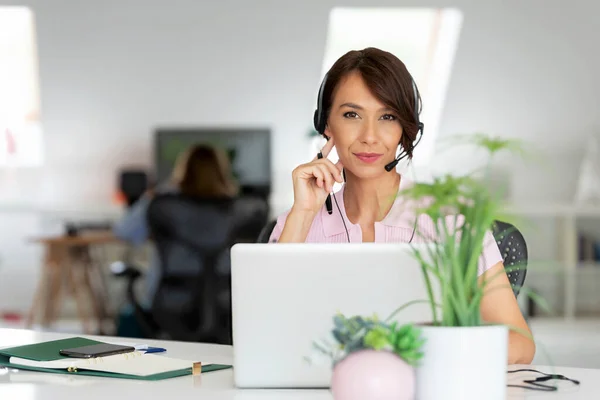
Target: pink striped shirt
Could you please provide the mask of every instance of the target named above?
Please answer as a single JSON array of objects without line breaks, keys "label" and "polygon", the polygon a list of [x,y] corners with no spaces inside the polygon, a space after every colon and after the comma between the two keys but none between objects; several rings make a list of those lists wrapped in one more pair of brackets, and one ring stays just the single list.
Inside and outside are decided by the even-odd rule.
[{"label": "pink striped shirt", "polygon": [[[432,219],[425,215],[421,215],[415,220],[414,207],[408,207],[409,202],[401,198],[401,191],[412,184],[402,176],[399,190],[399,194],[388,214],[380,221],[375,223],[375,242],[382,243],[409,243],[425,243],[436,234],[435,227]],[[362,243],[362,230],[359,224],[354,224],[350,222],[346,214],[343,198],[344,186],[332,197],[333,213],[329,215],[324,205],[313,221],[305,243],[347,243],[349,237],[351,243]],[[479,275],[503,260],[500,251],[492,234],[490,230],[485,235],[483,251],[479,260],[478,269]],[[277,222],[270,236],[270,242],[277,242],[283,230],[289,210],[277,218]],[[415,222],[417,224],[415,233]]]}]

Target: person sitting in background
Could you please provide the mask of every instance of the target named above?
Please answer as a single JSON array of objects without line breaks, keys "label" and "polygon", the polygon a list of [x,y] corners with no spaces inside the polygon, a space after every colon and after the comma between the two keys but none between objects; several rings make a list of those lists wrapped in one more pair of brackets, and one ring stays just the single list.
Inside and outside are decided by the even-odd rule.
[{"label": "person sitting in background", "polygon": [[[232,176],[230,163],[226,153],[209,145],[201,144],[192,146],[178,157],[169,182],[165,183],[155,190],[157,194],[166,193],[174,193],[198,199],[232,201],[238,196],[238,186]],[[113,227],[113,231],[116,237],[137,246],[146,242],[150,235],[147,223],[147,211],[155,191],[149,191],[137,201]],[[151,304],[161,277],[161,270],[157,254],[153,250],[150,260],[150,266],[146,278],[146,294],[144,303]]]}]

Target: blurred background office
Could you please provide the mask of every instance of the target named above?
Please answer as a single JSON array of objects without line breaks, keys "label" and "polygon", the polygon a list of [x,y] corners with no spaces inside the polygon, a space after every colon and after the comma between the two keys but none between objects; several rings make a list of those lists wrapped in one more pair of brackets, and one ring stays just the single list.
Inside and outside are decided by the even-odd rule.
[{"label": "blurred background office", "polygon": [[[264,224],[293,204],[291,169],[314,156],[321,142],[312,129],[312,116],[322,75],[337,58],[350,49],[376,46],[392,52],[406,63],[422,91],[426,131],[412,165],[398,166],[413,179],[427,179],[440,173],[464,173],[480,165],[483,156],[459,147],[446,149],[451,135],[485,133],[526,141],[527,157],[501,156],[492,164],[493,188],[502,188],[508,207],[517,215],[530,252],[526,285],[546,298],[554,312],[547,314],[520,296],[521,305],[542,345],[552,349],[553,362],[563,365],[600,367],[594,334],[600,326],[600,161],[597,139],[600,134],[600,53],[594,50],[600,33],[596,20],[600,6],[596,0],[503,0],[405,1],[329,0],[293,1],[93,0],[0,1],[0,326],[141,336],[189,335],[183,339],[226,341],[227,279],[214,280],[214,309],[204,311],[212,323],[196,321],[168,333],[153,313],[195,302],[185,297],[197,289],[181,286],[181,275],[164,283],[172,290],[160,307],[132,302],[132,293],[143,299],[158,239],[133,243],[115,235],[113,229],[147,193],[168,180],[178,157],[193,145],[206,144],[225,151],[232,178],[239,184],[238,205],[223,215],[225,227],[241,211],[249,222],[242,228],[232,225],[219,244],[196,243],[209,258],[238,241],[256,241]],[[163,232],[200,237],[202,232],[182,233],[164,226],[168,199],[154,207],[157,238]],[[195,203],[176,198],[174,207],[196,218]],[[218,224],[207,217],[196,225],[210,229]],[[165,255],[180,252],[165,244]],[[577,343],[586,343],[586,351],[577,351]]]}]

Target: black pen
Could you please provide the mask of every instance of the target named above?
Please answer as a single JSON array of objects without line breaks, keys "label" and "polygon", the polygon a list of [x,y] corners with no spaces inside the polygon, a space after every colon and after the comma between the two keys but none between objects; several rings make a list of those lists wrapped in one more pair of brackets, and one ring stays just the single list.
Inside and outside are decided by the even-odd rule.
[{"label": "black pen", "polygon": [[[327,197],[325,203],[328,214],[331,215],[333,211],[332,210],[332,205],[331,196],[329,193]],[[322,159],[323,157],[323,156],[322,152],[319,152],[317,157],[319,158],[317,159]]]}]

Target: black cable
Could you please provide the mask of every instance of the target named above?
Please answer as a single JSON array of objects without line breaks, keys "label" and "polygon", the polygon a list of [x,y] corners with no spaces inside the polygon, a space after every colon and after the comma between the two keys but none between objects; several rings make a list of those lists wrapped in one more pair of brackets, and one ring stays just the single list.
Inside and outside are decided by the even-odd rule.
[{"label": "black cable", "polygon": [[346,225],[345,220],[341,212],[338,201],[337,200],[336,193],[334,193],[333,196],[334,199],[340,216],[341,218],[346,232],[348,244],[350,242],[349,232]]},{"label": "black cable", "polygon": [[418,215],[415,219],[414,228],[413,226],[413,231],[409,240],[409,244],[410,242],[411,244],[414,237],[417,225],[418,219]]},{"label": "black cable", "polygon": [[510,384],[506,385],[509,387],[522,388],[531,390],[544,391],[556,391],[559,389],[555,386],[551,386],[539,383],[537,382],[545,382],[551,380],[565,380],[573,383],[576,385],[580,385],[580,381],[569,378],[559,374],[547,374],[543,372],[533,369],[519,369],[515,370],[507,371],[507,373],[528,372],[533,372],[538,373],[544,375],[544,376],[533,379],[528,379],[523,381],[523,382],[533,386]]},{"label": "black cable", "polygon": [[[331,196],[329,193],[326,199],[326,209],[329,215],[333,214],[332,213]],[[318,160],[323,158],[323,155],[321,151],[319,151],[317,155]]]}]

